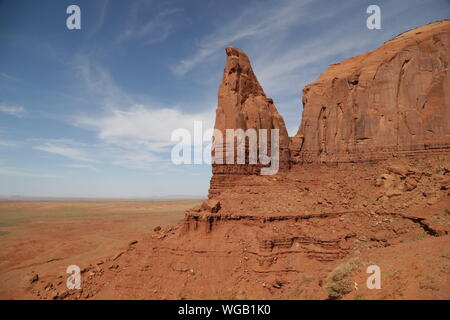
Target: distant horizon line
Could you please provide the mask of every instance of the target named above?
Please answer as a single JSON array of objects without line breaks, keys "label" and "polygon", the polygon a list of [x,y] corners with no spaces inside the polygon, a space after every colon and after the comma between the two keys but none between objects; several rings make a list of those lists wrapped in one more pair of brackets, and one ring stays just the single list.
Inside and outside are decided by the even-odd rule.
[{"label": "distant horizon line", "polygon": [[0,195],[0,202],[5,201],[34,201],[57,200],[84,200],[88,201],[103,200],[115,200],[119,201],[134,200],[195,200],[199,200],[207,198],[207,194],[203,195],[173,195],[161,196],[139,197],[82,197],[60,196],[24,196],[16,195],[8,196]]}]

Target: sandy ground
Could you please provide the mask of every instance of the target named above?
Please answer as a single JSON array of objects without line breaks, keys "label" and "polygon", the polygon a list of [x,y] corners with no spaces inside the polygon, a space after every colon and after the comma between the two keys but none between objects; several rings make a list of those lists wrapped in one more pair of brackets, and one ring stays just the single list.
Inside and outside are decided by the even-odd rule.
[{"label": "sandy ground", "polygon": [[60,273],[65,273],[65,269],[72,264],[83,266],[90,262],[99,260],[115,254],[119,250],[127,246],[130,241],[139,239],[149,233],[156,227],[175,224],[183,219],[185,210],[199,203],[200,200],[173,200],[169,201],[82,201],[70,202],[66,201],[28,202],[0,202],[0,299],[20,298],[34,298],[30,296],[23,295],[22,283],[35,274]]},{"label": "sandy ground", "polygon": [[[0,202],[0,239],[2,247],[0,258],[0,299],[277,299],[450,299],[450,172],[448,155],[423,159],[395,159],[378,163],[343,164],[338,166],[302,166],[274,176],[241,176],[232,184],[223,182],[221,194],[201,204],[201,200],[153,202],[122,201],[106,202]],[[66,288],[67,267],[74,264],[80,266],[82,286],[76,290]],[[381,289],[367,287],[368,266],[376,266],[380,268]]]}]

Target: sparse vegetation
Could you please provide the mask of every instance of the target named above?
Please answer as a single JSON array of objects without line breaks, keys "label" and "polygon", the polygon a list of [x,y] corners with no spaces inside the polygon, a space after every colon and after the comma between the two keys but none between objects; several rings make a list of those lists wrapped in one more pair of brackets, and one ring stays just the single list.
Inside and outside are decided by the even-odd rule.
[{"label": "sparse vegetation", "polygon": [[440,166],[436,169],[435,173],[437,174],[441,174],[444,175],[447,171],[447,170],[444,166]]},{"label": "sparse vegetation", "polygon": [[360,265],[359,258],[354,258],[346,263],[338,266],[332,271],[328,277],[328,282],[326,288],[328,292],[330,298],[335,299],[341,298],[343,295],[347,294],[352,291],[353,284],[350,278],[352,274],[358,267]]},{"label": "sparse vegetation", "polygon": [[314,277],[306,273],[302,275],[302,280],[301,284],[302,284],[306,282],[310,282],[315,279],[314,278]]},{"label": "sparse vegetation", "polygon": [[433,284],[430,284],[421,282],[419,285],[420,288],[423,289],[428,289],[436,291],[439,291],[439,288]]},{"label": "sparse vegetation", "polygon": [[424,281],[420,281],[419,284],[420,289],[427,289],[436,291],[440,290],[438,286],[435,285],[435,282],[433,278],[429,275],[427,275],[426,278],[426,282]]},{"label": "sparse vegetation", "polygon": [[357,293],[356,295],[355,293],[354,299],[357,300],[362,300],[364,297],[365,296],[361,293]]},{"label": "sparse vegetation", "polygon": [[440,270],[440,272],[447,274],[450,274],[450,266],[448,265],[443,265]]},{"label": "sparse vegetation", "polygon": [[448,259],[450,259],[450,256],[447,254],[443,252],[441,252],[440,257]]},{"label": "sparse vegetation", "polygon": [[294,289],[292,292],[292,295],[295,297],[300,297],[304,291],[304,289],[302,288],[296,288],[298,289]]},{"label": "sparse vegetation", "polygon": [[416,236],[414,239],[415,240],[421,240],[425,238],[427,234],[425,233],[427,232],[422,232],[417,235]]}]

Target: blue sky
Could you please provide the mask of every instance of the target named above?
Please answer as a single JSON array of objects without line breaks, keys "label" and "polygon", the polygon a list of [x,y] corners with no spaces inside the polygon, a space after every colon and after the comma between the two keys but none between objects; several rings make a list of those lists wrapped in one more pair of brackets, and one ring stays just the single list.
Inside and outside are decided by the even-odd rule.
[{"label": "blue sky", "polygon": [[[449,18],[450,0],[334,1],[279,0],[275,1],[145,1],[93,0],[49,1],[0,0],[0,195],[51,197],[155,197],[171,195],[207,195],[211,173],[210,165],[173,165],[170,159],[171,133],[176,128],[192,129],[194,120],[203,120],[205,128],[213,126],[217,95],[225,60],[224,47],[232,45],[244,50],[250,56],[255,72],[268,96],[273,98],[278,109],[284,118],[291,136],[296,132],[301,116],[301,88],[314,80],[331,64],[375,48],[401,32],[433,21]],[[374,3],[381,7],[382,30],[366,29],[367,6]],[[81,30],[67,30],[66,25],[66,7],[76,3],[81,9]]]}]

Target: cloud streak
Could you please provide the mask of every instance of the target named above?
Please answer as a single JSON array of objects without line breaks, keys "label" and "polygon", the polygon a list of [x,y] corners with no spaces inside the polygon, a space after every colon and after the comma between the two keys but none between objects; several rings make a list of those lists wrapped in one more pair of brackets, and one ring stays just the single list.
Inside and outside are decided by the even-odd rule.
[{"label": "cloud streak", "polygon": [[20,80],[16,78],[5,72],[0,72],[0,76],[10,81],[17,82],[21,81]]},{"label": "cloud streak", "polygon": [[[70,118],[70,124],[95,133],[99,143],[95,146],[99,153],[104,153],[104,159],[108,159],[112,164],[130,168],[142,168],[153,169],[170,160],[169,155],[171,147],[177,142],[171,141],[171,132],[182,127],[193,132],[194,121],[202,121],[205,130],[213,127],[214,115],[214,108],[212,103],[202,111],[194,113],[188,113],[181,110],[193,109],[186,105],[180,106],[176,105],[164,106],[154,101],[151,97],[145,96],[135,97],[123,91],[115,82],[108,71],[92,61],[86,56],[79,56],[77,60],[76,69],[80,78],[82,79],[91,101],[100,106],[101,111],[94,114],[78,114]],[[73,150],[62,149],[52,146],[45,146],[46,151],[59,152],[73,157],[77,156],[81,160],[79,153],[73,153]]]},{"label": "cloud streak", "polygon": [[8,105],[4,104],[0,104],[0,112],[13,116],[21,118],[25,113],[26,111],[23,107],[17,106]]},{"label": "cloud streak", "polygon": [[2,165],[0,162],[0,176],[9,176],[20,177],[41,178],[63,178],[63,176],[55,174],[47,173],[39,173],[29,172],[29,171]]},{"label": "cloud streak", "polygon": [[97,168],[91,165],[85,164],[69,164],[65,166],[69,168],[82,169],[88,169],[94,171],[99,171]]},{"label": "cloud streak", "polygon": [[[148,9],[139,2],[135,2],[132,7],[131,12],[131,17],[128,23],[128,27],[117,37],[116,41],[119,43],[131,40],[142,40],[146,45],[162,41],[166,39],[171,34],[174,29],[176,22],[174,18],[184,11],[182,8],[166,8],[161,10],[155,14],[148,13]],[[147,13],[144,20],[142,19],[143,13]]]},{"label": "cloud streak", "polygon": [[96,162],[96,160],[91,157],[88,152],[78,147],[78,143],[68,140],[52,140],[39,145],[34,147],[34,149],[45,152],[54,154],[74,160],[78,161],[87,162]]},{"label": "cloud streak", "polygon": [[183,76],[197,65],[214,54],[221,50],[226,46],[247,38],[254,37],[264,38],[280,32],[295,24],[299,24],[306,11],[301,10],[312,1],[308,0],[289,0],[287,1],[278,1],[268,8],[264,6],[249,7],[243,10],[239,15],[210,34],[201,39],[197,47],[196,52],[189,57],[182,60],[178,64],[171,66],[172,72],[178,76]]},{"label": "cloud streak", "polygon": [[17,145],[17,143],[11,141],[5,140],[0,140],[0,147],[16,147]]},{"label": "cloud streak", "polygon": [[75,123],[80,126],[96,131],[99,139],[109,144],[141,148],[153,152],[167,152],[169,147],[175,143],[170,140],[172,131],[179,128],[193,129],[194,121],[202,121],[207,128],[212,127],[212,118],[210,112],[191,114],[187,114],[172,108],[153,109],[143,105],[134,105],[130,107],[122,109],[114,109],[99,117],[95,118],[88,116],[83,116],[76,118]]}]

